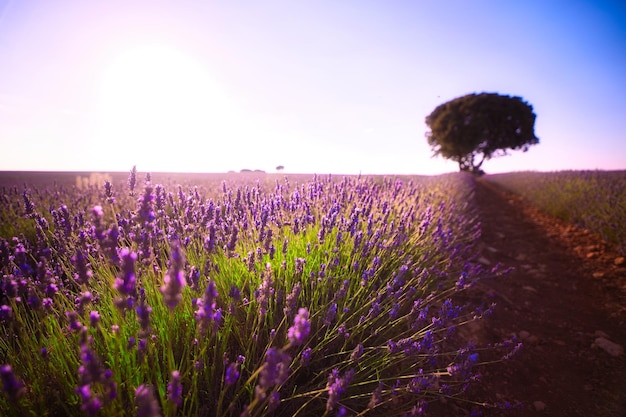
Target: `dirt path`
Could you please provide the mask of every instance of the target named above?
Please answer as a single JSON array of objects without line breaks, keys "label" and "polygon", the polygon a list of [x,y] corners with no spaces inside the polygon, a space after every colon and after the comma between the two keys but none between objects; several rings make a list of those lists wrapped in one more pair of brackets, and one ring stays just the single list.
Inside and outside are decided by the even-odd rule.
[{"label": "dirt path", "polygon": [[472,393],[472,397],[500,403],[508,402],[519,408],[509,412],[486,410],[485,416],[583,416],[626,417],[626,355],[610,342],[626,348],[626,264],[619,265],[620,258],[590,233],[569,226],[538,212],[520,199],[481,179],[477,184],[476,196],[483,226],[481,262],[492,265],[500,263],[514,270],[505,276],[481,283],[474,296],[491,297],[497,304],[496,312],[480,325],[473,328],[471,336],[482,342],[495,342],[514,334],[523,341],[524,347],[514,359],[484,367],[482,380]]}]

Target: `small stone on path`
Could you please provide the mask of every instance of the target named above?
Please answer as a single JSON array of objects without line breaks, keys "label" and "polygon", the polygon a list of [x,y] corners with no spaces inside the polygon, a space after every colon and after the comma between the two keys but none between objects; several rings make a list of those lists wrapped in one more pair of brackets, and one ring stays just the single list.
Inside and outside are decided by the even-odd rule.
[{"label": "small stone on path", "polygon": [[540,401],[535,401],[534,400],[533,405],[536,411],[544,411],[546,407],[546,405],[544,402]]},{"label": "small stone on path", "polygon": [[624,257],[618,257],[614,259],[614,264],[618,266],[623,265],[625,262],[626,264],[626,258]]},{"label": "small stone on path", "polygon": [[612,356],[614,357],[618,357],[624,354],[624,348],[620,345],[609,340],[603,337],[597,337],[592,345],[592,349],[594,347],[598,347],[602,349]]}]

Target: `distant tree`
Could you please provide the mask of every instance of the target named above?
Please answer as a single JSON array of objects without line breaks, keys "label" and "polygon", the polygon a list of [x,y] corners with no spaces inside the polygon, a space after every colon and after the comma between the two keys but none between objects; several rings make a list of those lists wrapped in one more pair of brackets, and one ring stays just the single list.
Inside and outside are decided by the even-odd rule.
[{"label": "distant tree", "polygon": [[276,167],[276,171],[280,171],[279,172],[284,170],[284,166],[282,165],[280,165]]},{"label": "distant tree", "polygon": [[494,157],[507,155],[507,149],[528,151],[529,146],[539,144],[539,139],[535,136],[534,127],[536,116],[531,105],[525,102],[519,97],[513,97],[492,93],[468,94],[437,106],[432,113],[426,117],[426,123],[430,130],[425,134],[435,156],[439,155],[457,162],[461,171],[467,171],[478,174],[482,173],[481,167],[484,161]]}]

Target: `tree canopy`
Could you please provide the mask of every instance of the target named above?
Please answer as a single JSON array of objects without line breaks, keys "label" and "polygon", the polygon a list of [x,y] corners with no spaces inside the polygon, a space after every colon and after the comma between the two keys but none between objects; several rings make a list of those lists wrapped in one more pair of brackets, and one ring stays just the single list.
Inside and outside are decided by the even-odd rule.
[{"label": "tree canopy", "polygon": [[434,156],[439,155],[457,162],[461,171],[480,173],[483,162],[493,157],[507,155],[508,149],[528,151],[529,146],[539,144],[539,139],[535,136],[534,127],[536,116],[531,105],[527,103],[520,97],[513,97],[491,93],[465,95],[442,104],[435,108],[433,112],[426,117],[426,123],[430,130],[426,134],[427,141],[433,150]]}]

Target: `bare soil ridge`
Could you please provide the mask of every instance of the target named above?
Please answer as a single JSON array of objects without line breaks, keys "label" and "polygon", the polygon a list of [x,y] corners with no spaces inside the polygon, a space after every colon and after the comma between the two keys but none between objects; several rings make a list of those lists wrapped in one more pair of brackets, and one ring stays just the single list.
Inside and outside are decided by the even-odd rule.
[{"label": "bare soil ridge", "polygon": [[[486,409],[485,416],[587,416],[626,417],[626,357],[618,348],[626,346],[626,267],[618,254],[596,236],[541,213],[518,196],[507,192],[484,179],[479,179],[475,196],[483,229],[480,245],[482,255],[479,261],[488,265],[499,263],[513,270],[506,275],[481,283],[471,296],[492,299],[498,304],[492,316],[469,328],[467,336],[481,343],[493,343],[515,334],[525,345],[516,357],[506,362],[484,366],[482,379],[470,394],[472,398],[498,403],[510,403],[514,408],[509,411]],[[467,414],[471,408],[459,407],[459,415]]]}]

